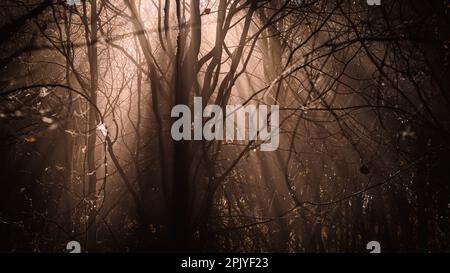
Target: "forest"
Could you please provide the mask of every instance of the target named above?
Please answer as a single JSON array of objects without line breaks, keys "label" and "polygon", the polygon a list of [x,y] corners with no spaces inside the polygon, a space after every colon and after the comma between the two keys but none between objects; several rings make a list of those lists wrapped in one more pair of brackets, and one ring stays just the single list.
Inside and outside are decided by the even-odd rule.
[{"label": "forest", "polygon": [[[450,0],[381,0],[379,5],[367,0],[1,0],[0,8],[0,252],[65,252],[68,241],[78,241],[83,252],[183,252],[256,253],[367,252],[366,244],[371,241],[380,242],[383,252],[450,252],[450,182],[447,171],[450,166]],[[215,105],[220,109],[235,105],[277,109],[277,147],[273,150],[263,150],[264,138],[174,138],[171,131],[176,119],[171,111],[180,104],[195,113],[195,98],[199,98],[200,106]],[[211,121],[212,117],[193,115],[192,129],[188,122],[187,134]],[[262,121],[274,131],[275,119]],[[244,129],[253,126],[250,117]]]}]

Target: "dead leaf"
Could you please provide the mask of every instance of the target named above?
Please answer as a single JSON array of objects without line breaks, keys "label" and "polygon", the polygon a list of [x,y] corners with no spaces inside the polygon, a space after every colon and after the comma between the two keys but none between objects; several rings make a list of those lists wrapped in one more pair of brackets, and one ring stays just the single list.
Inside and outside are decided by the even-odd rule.
[{"label": "dead leaf", "polygon": [[24,139],[25,141],[29,143],[34,143],[38,141],[36,140],[38,140],[36,136],[32,135],[28,136],[27,135]]}]

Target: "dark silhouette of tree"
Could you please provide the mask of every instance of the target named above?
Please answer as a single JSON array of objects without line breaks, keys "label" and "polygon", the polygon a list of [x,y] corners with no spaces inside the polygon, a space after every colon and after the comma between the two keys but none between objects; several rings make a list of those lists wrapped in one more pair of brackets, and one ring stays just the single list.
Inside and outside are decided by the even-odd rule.
[{"label": "dark silhouette of tree", "polygon": [[[61,251],[69,240],[79,240],[86,251],[222,251],[341,252],[364,252],[367,241],[378,240],[386,251],[447,251],[449,247],[449,205],[450,188],[446,180],[449,155],[449,1],[387,0],[380,6],[368,6],[366,1],[320,0],[207,1],[199,0],[182,1],[86,0],[72,7],[64,1],[4,1],[0,29],[1,65],[0,88],[1,182],[0,189],[0,238],[2,251]],[[261,141],[175,140],[171,137],[171,109],[180,103],[193,109],[194,97],[202,97],[203,107],[209,104],[276,105],[280,107],[280,146],[275,152],[260,152]]]}]

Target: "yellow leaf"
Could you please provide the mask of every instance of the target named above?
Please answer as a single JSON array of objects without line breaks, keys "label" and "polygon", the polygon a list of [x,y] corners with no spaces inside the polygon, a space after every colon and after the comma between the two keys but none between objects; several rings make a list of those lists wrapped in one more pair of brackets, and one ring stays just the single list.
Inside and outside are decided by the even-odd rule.
[{"label": "yellow leaf", "polygon": [[34,143],[37,142],[37,137],[33,135],[29,135],[31,136],[27,136],[24,138],[26,142],[30,143]]}]

